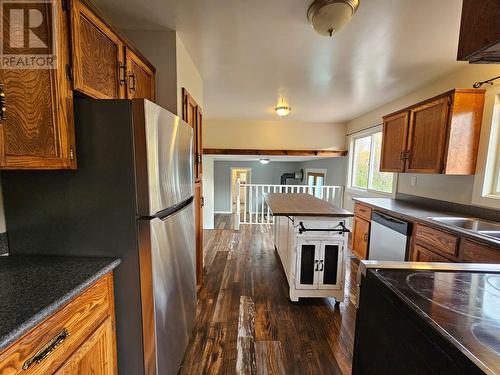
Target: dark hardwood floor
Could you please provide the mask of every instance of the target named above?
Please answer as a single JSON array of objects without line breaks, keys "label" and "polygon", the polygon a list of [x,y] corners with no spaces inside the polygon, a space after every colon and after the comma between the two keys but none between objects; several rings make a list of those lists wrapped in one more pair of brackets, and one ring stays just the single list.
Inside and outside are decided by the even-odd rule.
[{"label": "dark hardwood floor", "polygon": [[288,285],[273,245],[270,226],[260,225],[242,225],[240,231],[231,230],[231,215],[216,216],[216,229],[205,232],[206,272],[205,284],[200,290],[196,325],[180,374],[188,374],[351,374],[351,368],[355,315],[354,303],[356,296],[355,280],[357,269],[356,261],[347,256],[346,289],[344,301],[336,306],[333,299],[302,299],[297,303],[292,303],[287,296]]}]

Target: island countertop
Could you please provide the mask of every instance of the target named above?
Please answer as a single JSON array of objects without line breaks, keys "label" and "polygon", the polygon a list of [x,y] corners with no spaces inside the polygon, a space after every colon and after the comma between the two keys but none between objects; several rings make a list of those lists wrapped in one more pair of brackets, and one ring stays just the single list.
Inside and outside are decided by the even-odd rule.
[{"label": "island countertop", "polygon": [[466,356],[486,374],[500,374],[500,355],[498,351],[500,332],[500,273],[490,272],[438,271],[434,270],[398,269],[386,269],[382,268],[369,270],[377,277],[434,329]]},{"label": "island countertop", "polygon": [[352,217],[354,214],[344,209],[335,207],[327,202],[305,193],[269,193],[264,194],[266,201],[271,211],[274,216],[299,216],[322,217]]},{"label": "island countertop", "polygon": [[11,344],[77,296],[101,277],[118,266],[121,260],[114,258],[77,257],[46,256],[1,256],[0,261],[0,300],[2,304],[0,308],[0,351],[4,350]]}]

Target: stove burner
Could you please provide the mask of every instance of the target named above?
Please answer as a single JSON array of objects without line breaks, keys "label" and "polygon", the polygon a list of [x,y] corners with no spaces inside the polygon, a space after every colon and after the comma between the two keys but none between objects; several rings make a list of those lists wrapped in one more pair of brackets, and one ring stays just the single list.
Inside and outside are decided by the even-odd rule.
[{"label": "stove burner", "polygon": [[488,324],[482,323],[476,323],[472,325],[471,330],[474,337],[484,346],[500,355],[500,327]]},{"label": "stove burner", "polygon": [[[438,273],[430,272],[417,272],[406,276],[406,282],[410,289],[418,295],[432,304],[464,316],[495,322],[499,314],[492,314],[494,316],[484,315],[484,311],[485,304],[500,306],[500,275],[488,275],[484,278],[483,285],[471,285],[479,281],[471,279],[471,275],[464,273],[450,273],[442,272]],[[470,292],[473,288],[477,291],[476,298],[470,298]]]},{"label": "stove burner", "polygon": [[486,281],[489,285],[490,286],[500,292],[500,276],[498,275],[490,275],[486,277]]}]

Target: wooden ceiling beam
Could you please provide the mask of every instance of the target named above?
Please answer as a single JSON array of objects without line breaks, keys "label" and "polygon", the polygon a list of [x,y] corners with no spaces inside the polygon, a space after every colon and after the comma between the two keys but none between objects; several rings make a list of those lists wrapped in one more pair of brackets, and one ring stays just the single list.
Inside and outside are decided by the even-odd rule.
[{"label": "wooden ceiling beam", "polygon": [[270,156],[308,156],[331,157],[338,157],[347,155],[347,150],[276,150],[254,149],[225,149],[203,148],[203,155],[247,155]]}]

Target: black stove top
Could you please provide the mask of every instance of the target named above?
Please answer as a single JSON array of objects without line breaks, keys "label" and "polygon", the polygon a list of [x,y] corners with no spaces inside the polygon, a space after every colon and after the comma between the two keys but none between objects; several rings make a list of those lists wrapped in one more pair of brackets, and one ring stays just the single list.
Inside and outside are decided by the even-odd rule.
[{"label": "black stove top", "polygon": [[494,374],[500,373],[500,274],[490,273],[460,272],[451,272],[416,270],[379,269],[374,271],[386,285],[395,291],[423,317],[487,373]]}]

